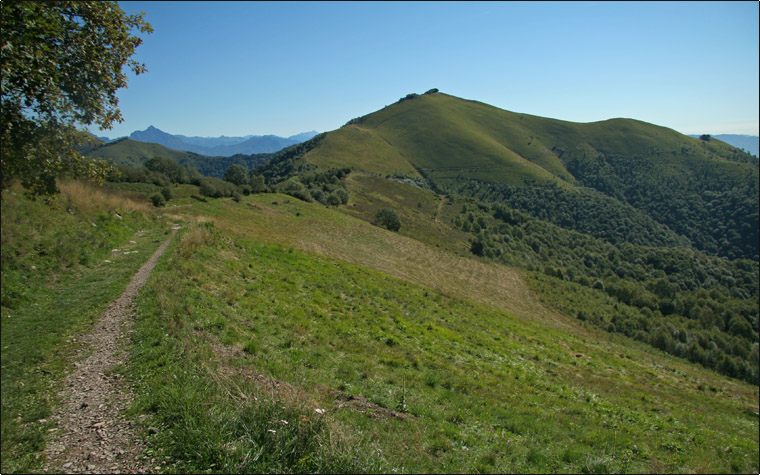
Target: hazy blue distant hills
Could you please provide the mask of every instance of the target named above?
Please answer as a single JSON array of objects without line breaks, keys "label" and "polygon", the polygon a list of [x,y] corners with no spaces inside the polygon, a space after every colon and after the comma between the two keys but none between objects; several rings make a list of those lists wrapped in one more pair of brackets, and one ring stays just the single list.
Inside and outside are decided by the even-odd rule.
[{"label": "hazy blue distant hills", "polygon": [[229,156],[237,154],[270,153],[276,152],[290,146],[297,144],[305,140],[295,140],[272,135],[266,135],[264,136],[254,136],[240,143],[229,145],[223,145],[207,148],[205,152],[199,152],[207,155],[224,156]]},{"label": "hazy blue distant hills", "polygon": [[[719,134],[711,136],[737,148],[742,149],[755,156],[759,156],[760,150],[760,137],[751,135],[733,134]],[[692,137],[698,137],[701,135],[689,135]]]},{"label": "hazy blue distant hills", "polygon": [[107,137],[102,136],[104,137],[97,136],[91,133],[89,133],[89,135],[95,138],[104,143],[108,143],[111,142],[111,139]]},{"label": "hazy blue distant hills", "polygon": [[298,134],[288,137],[288,139],[294,140],[298,142],[299,143],[309,140],[319,134],[318,133],[317,131],[308,131],[310,132],[306,132]]},{"label": "hazy blue distant hills", "polygon": [[[197,146],[188,144],[175,136],[162,131],[150,125],[145,131],[136,131],[130,134],[129,138],[136,141],[159,144],[171,149],[181,151],[191,151],[197,153],[203,153],[196,150]],[[205,154],[208,155],[215,155],[213,154]]]},{"label": "hazy blue distant hills", "polygon": [[227,136],[213,137],[205,137],[193,136],[189,137],[183,135],[175,134],[176,137],[188,144],[211,148],[221,146],[236,145],[256,136],[253,135],[248,135],[244,137],[231,137]]},{"label": "hazy blue distant hills", "polygon": [[133,132],[129,138],[136,141],[159,144],[171,149],[181,151],[187,151],[209,156],[232,156],[238,154],[245,154],[272,153],[307,140],[317,135],[317,131],[305,132],[289,137],[281,137],[273,135],[236,137],[223,136],[219,137],[189,137],[182,135],[175,135],[167,133],[153,126],[149,126],[146,130]]}]

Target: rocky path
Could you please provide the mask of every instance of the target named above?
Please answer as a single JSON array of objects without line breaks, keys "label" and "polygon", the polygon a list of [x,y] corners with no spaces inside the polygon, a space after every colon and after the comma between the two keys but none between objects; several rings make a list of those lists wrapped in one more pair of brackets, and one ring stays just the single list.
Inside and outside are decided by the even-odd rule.
[{"label": "rocky path", "polygon": [[126,363],[127,356],[122,346],[122,340],[131,329],[132,306],[135,298],[178,229],[174,227],[170,237],[166,239],[134,276],[122,295],[112,303],[90,333],[80,340],[85,344],[75,358],[75,370],[65,379],[65,388],[60,394],[63,403],[59,412],[51,418],[57,423],[56,438],[46,446],[46,462],[42,471],[49,472],[80,473],[149,473],[156,470],[150,460],[142,456],[144,448],[131,421],[125,419],[121,412],[131,406],[132,397],[121,376],[113,370]]}]

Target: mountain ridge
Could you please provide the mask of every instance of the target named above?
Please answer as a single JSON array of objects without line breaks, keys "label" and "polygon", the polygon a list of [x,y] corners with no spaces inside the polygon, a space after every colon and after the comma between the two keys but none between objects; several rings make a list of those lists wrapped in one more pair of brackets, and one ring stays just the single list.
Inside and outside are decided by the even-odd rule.
[{"label": "mountain ridge", "polygon": [[[631,223],[629,209],[633,208],[691,242],[696,248],[732,258],[757,256],[757,194],[758,159],[718,139],[704,141],[661,126],[634,119],[617,118],[589,123],[576,123],[504,110],[484,103],[436,92],[406,97],[382,109],[349,121],[342,127],[304,143],[276,153],[270,162],[263,165],[262,172],[273,176],[272,169],[312,165],[322,168],[346,168],[382,176],[405,176],[426,181],[431,188],[443,193],[466,193],[499,201],[507,198],[510,204],[544,219],[551,214],[556,221],[565,220],[578,231],[594,230],[595,237],[643,244]],[[566,210],[597,209],[603,195],[620,204],[606,208],[614,214],[590,228],[566,217]],[[557,185],[559,202],[547,202],[536,208],[526,198],[525,187]],[[592,191],[578,195],[583,188]]]},{"label": "mountain ridge", "polygon": [[[739,134],[715,134],[710,137],[716,138],[737,148],[742,149],[751,154],[757,157],[760,152],[760,137],[755,135]],[[699,138],[701,135],[690,134],[691,137]]]},{"label": "mountain ridge", "polygon": [[183,166],[197,168],[200,174],[221,178],[228,167],[233,164],[243,165],[247,169],[253,168],[270,158],[272,154],[238,154],[231,156],[207,156],[188,151],[179,151],[155,143],[138,141],[125,137],[102,145],[88,151],[85,155],[90,158],[104,159],[117,166],[123,166],[140,168],[146,160],[157,156],[171,159]]},{"label": "mountain ridge", "polygon": [[204,137],[177,135],[167,133],[151,125],[146,130],[133,132],[129,137],[133,140],[150,143],[156,143],[174,150],[192,152],[208,156],[232,156],[238,154],[245,154],[272,153],[312,138],[317,132],[313,131],[297,134],[287,138],[269,134],[261,136],[253,135],[242,137]]},{"label": "mountain ridge", "polygon": [[[133,140],[148,143],[158,144],[176,151],[185,151],[207,156],[231,156],[239,154],[249,155],[263,153],[273,153],[289,146],[294,145],[313,138],[319,132],[313,131],[304,132],[287,137],[283,137],[271,134],[263,135],[248,135],[241,137],[223,135],[218,137],[187,136],[179,134],[169,134],[151,125],[144,130],[132,132],[128,137]],[[89,134],[106,144],[125,138],[109,139],[108,137]]]}]

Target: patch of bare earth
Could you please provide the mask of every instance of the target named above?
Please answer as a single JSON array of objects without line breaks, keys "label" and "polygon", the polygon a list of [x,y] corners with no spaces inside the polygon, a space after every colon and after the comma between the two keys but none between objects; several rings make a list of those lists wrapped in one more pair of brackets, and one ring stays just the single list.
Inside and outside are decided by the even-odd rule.
[{"label": "patch of bare earth", "polygon": [[124,338],[132,329],[132,308],[135,298],[178,229],[174,228],[170,237],[166,239],[134,276],[122,295],[112,303],[90,333],[79,339],[85,344],[75,357],[74,370],[65,380],[65,387],[59,395],[63,401],[61,409],[52,419],[58,424],[55,437],[46,447],[46,462],[43,468],[45,472],[83,473],[150,473],[158,469],[143,454],[144,447],[137,433],[133,422],[124,418],[123,411],[131,406],[133,397],[120,374],[116,370],[126,363],[127,357],[122,344]]}]

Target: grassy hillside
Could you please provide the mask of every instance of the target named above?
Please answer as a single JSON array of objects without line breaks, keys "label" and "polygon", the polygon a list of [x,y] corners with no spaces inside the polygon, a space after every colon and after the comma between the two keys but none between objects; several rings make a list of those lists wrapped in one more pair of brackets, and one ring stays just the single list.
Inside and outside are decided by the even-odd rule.
[{"label": "grassy hillside", "polygon": [[[131,410],[152,462],[163,472],[584,472],[757,472],[760,468],[758,416],[758,310],[757,211],[757,162],[718,140],[692,139],[663,128],[625,118],[583,125],[515,113],[437,93],[414,96],[279,153],[260,167],[255,190],[217,181],[233,193],[205,193],[202,184],[111,183],[100,189],[66,182],[57,201],[29,201],[19,189],[4,191],[2,205],[2,471],[39,471],[43,447],[56,431],[46,417],[60,406],[56,396],[80,333],[87,329],[161,240],[170,221],[184,224],[138,299],[126,373],[138,399]],[[116,159],[140,161],[165,151],[128,140],[112,145]],[[379,211],[390,208],[400,217],[401,227],[395,233],[372,224]],[[166,192],[168,207],[148,208],[148,195]]]},{"label": "grassy hillside", "polygon": [[114,164],[132,167],[140,167],[147,159],[155,157],[169,158],[186,167],[194,167],[203,175],[222,178],[227,168],[233,164],[239,164],[249,169],[254,168],[269,158],[271,154],[239,155],[228,157],[210,157],[188,152],[173,150],[158,144],[141,142],[126,138],[102,145],[87,153],[88,157],[104,159]]},{"label": "grassy hillside", "polygon": [[[716,159],[690,160],[680,157],[662,162],[677,167],[685,164],[702,178],[694,180],[676,173],[667,192],[677,196],[663,197],[663,186],[649,193],[659,195],[666,211],[681,217],[677,226],[696,227],[689,235],[709,241],[712,232],[722,237],[721,244],[729,257],[712,257],[690,245],[689,239],[653,218],[647,212],[597,190],[553,183],[539,184],[532,180],[519,186],[465,179],[431,180],[400,174],[382,176],[354,171],[345,181],[352,194],[342,211],[371,223],[379,209],[392,208],[402,219],[401,233],[429,244],[515,266],[553,278],[568,292],[557,294],[538,280],[530,279],[536,292],[570,318],[578,318],[610,333],[620,333],[729,376],[756,382],[758,371],[758,260],[734,259],[752,251],[750,242],[758,210],[751,211],[754,195],[739,187],[743,181],[722,178]],[[262,168],[269,181],[304,179],[315,173],[307,157],[330,138],[330,133],[320,139],[278,155]],[[698,193],[698,189],[731,186],[738,186],[724,192]],[[700,220],[723,218],[723,226],[700,226]],[[703,213],[685,212],[682,204],[686,201]],[[598,306],[584,304],[583,292],[595,294],[591,300]],[[426,254],[413,251],[401,259],[413,260]],[[726,160],[727,168],[753,166]],[[597,172],[592,175],[602,180],[611,175]],[[364,250],[359,257],[376,255],[370,250]],[[309,234],[309,245],[314,246],[315,234]],[[647,170],[639,163],[631,170]],[[581,287],[566,287],[567,280]],[[684,182],[696,188],[682,188]]]},{"label": "grassy hillside", "polygon": [[[471,256],[468,235],[451,223],[472,200],[442,197],[404,182],[354,173],[347,178],[352,200],[336,209],[278,194],[262,194],[232,199],[188,200],[162,211],[163,219],[185,224],[153,275],[138,303],[128,374],[138,397],[132,411],[149,446],[149,454],[164,471],[267,472],[614,472],[746,472],[758,470],[758,387],[724,377],[617,334],[606,334],[587,322],[569,318],[538,301],[523,272]],[[138,227],[120,230],[127,221],[124,197],[103,206],[116,194],[89,191],[71,199],[73,214],[14,196],[3,202],[3,471],[31,471],[40,465],[39,453],[50,434],[44,418],[55,406],[64,363],[76,344],[70,335],[85,328],[161,239],[164,227],[147,215],[128,214]],[[103,240],[89,263],[51,274],[60,261],[49,261],[38,242],[65,242],[72,247],[64,255],[90,255],[77,248],[88,239],[46,238],[28,243],[14,238],[47,221],[69,230],[66,220],[77,218],[90,227],[99,212],[117,234]],[[29,280],[28,291],[6,304],[8,276],[18,267],[28,276],[34,275],[29,263],[44,267],[44,281]],[[402,235],[365,222],[378,206],[393,206],[403,215]],[[127,244],[140,253],[111,253]]]},{"label": "grassy hillside", "polygon": [[[576,179],[567,170],[562,158],[565,153],[610,154],[630,156],[645,156],[651,149],[667,153],[684,147],[697,149],[700,156],[732,154],[737,150],[717,140],[706,143],[666,128],[630,119],[616,119],[586,124],[563,121],[507,111],[479,102],[466,100],[441,93],[418,95],[357,119],[327,136],[328,140],[307,154],[307,158],[320,165],[347,166],[374,173],[387,173],[386,162],[391,161],[395,169],[401,169],[403,161],[416,168],[427,170],[436,178],[464,177],[498,183],[519,184],[526,178],[541,182],[558,179],[573,183]],[[328,147],[331,138],[340,144],[349,143],[349,148]]]},{"label": "grassy hillside", "polygon": [[[621,221],[597,205],[595,213],[577,203],[564,202],[560,187],[518,187],[512,191],[529,206],[535,206],[538,218],[499,203],[494,205],[459,196],[441,196],[401,181],[352,173],[347,180],[352,193],[350,205],[341,209],[345,212],[370,222],[379,208],[392,207],[402,218],[401,233],[427,243],[465,255],[477,255],[490,262],[499,262],[528,271],[532,290],[565,315],[593,324],[597,328],[613,333],[620,333],[729,375],[753,382],[757,380],[758,363],[758,261],[719,258],[666,240],[654,248],[655,230],[636,220],[635,213],[625,213]],[[623,238],[608,242],[577,230],[577,223],[564,228],[575,213],[582,218],[578,222],[619,233]],[[566,214],[552,214],[552,209],[569,208]]]},{"label": "grassy hillside", "polygon": [[[331,133],[322,145],[305,156],[318,165],[329,159],[334,165],[352,166],[359,170],[377,173],[388,173],[388,157],[392,155],[394,171],[400,170],[402,159],[412,167],[437,178],[464,176],[476,179],[487,179],[520,185],[526,177],[539,181],[556,180],[553,174],[535,163],[541,163],[561,176],[569,177],[555,155],[541,145],[525,146],[515,147],[510,122],[505,122],[505,117],[512,119],[512,113],[491,107],[481,107],[444,94],[432,94],[398,103],[363,117],[337,131],[335,135],[348,135],[352,141],[352,148],[338,154],[322,149],[329,141]],[[495,131],[493,125],[502,125]]]},{"label": "grassy hillside", "polygon": [[353,471],[581,472],[752,471],[757,467],[757,387],[730,380],[617,335],[610,336],[539,306],[519,275],[507,268],[475,261],[384,230],[326,208],[281,195],[255,195],[239,202],[219,200],[176,210],[199,224],[186,231],[139,304],[140,323],[135,336],[135,379],[141,392],[140,408],[161,431],[151,441],[174,470],[197,470],[213,462],[217,471],[256,471],[279,466],[271,454],[289,446],[285,459],[300,471],[320,470]]},{"label": "grassy hillside", "polygon": [[309,160],[323,168],[350,166],[357,166],[361,169],[383,174],[401,174],[413,176],[420,176],[412,164],[403,154],[374,131],[353,125],[344,127],[328,134],[323,142],[309,154]]},{"label": "grassy hillside", "polygon": [[194,157],[199,157],[199,155],[187,152],[173,150],[158,144],[135,141],[128,138],[123,139],[104,144],[87,153],[87,156],[97,158],[105,159],[117,165],[123,165],[135,167],[139,167],[145,160],[156,156],[160,156],[173,159],[179,163],[190,160]]},{"label": "grassy hillside", "polygon": [[2,279],[1,283],[2,399],[2,473],[29,473],[39,470],[43,461],[42,449],[57,428],[47,418],[58,409],[58,395],[64,375],[71,369],[71,358],[78,345],[77,337],[88,330],[111,302],[121,294],[132,276],[163,239],[164,225],[144,202],[77,182],[64,182],[60,184],[61,194],[50,202],[29,200],[18,187],[4,190],[2,200]]},{"label": "grassy hillside", "polygon": [[[457,193],[508,204],[540,218],[578,230],[609,240],[610,230],[596,230],[596,225],[573,216],[565,218],[564,213],[547,216],[538,214],[534,209],[551,208],[554,201],[538,199],[531,208],[509,198],[515,193],[504,193],[505,188],[556,185],[563,195],[561,202],[572,202],[575,209],[589,210],[590,215],[616,213],[605,221],[624,221],[632,214],[637,229],[622,231],[623,235],[670,235],[665,239],[729,258],[755,258],[758,254],[758,159],[716,139],[702,140],[677,133],[670,129],[631,119],[614,119],[592,123],[574,123],[502,110],[492,106],[439,93],[410,96],[381,110],[353,120],[343,127],[330,133],[302,154],[303,160],[322,167],[345,167],[382,176],[407,175],[415,178],[421,173],[435,189],[445,193]],[[591,188],[600,193],[593,195],[586,191],[575,195],[579,187]],[[655,238],[649,245],[661,245],[663,241]],[[629,242],[640,243],[634,236]]]}]

